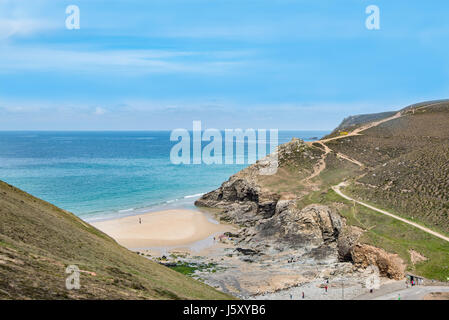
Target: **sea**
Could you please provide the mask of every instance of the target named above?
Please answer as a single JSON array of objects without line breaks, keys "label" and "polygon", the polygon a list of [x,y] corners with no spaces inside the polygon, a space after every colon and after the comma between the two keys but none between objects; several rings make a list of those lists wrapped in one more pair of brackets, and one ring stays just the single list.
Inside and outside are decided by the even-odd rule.
[{"label": "sea", "polygon": [[[87,221],[101,220],[173,208],[193,208],[193,202],[203,194],[217,188],[232,175],[246,167],[248,163],[240,164],[174,164],[170,159],[170,151],[179,142],[170,140],[171,131],[91,132],[82,131],[72,132],[50,132],[0,131],[0,179],[72,213]],[[311,141],[326,135],[329,131],[278,131],[278,143],[282,144],[296,138]],[[267,138],[267,149],[270,142]]]}]

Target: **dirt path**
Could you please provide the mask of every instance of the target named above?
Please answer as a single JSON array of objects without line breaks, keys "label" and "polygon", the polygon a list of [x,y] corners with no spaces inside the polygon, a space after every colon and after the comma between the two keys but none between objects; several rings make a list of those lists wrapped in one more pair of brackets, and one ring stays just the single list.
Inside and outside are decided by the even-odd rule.
[{"label": "dirt path", "polygon": [[[381,124],[392,120],[401,117],[401,113],[397,112],[396,114],[390,117],[377,121],[371,122],[360,127],[343,136],[339,136],[307,143],[309,146],[313,146],[314,143],[320,144],[324,149],[324,153],[318,163],[314,166],[314,170],[312,174],[306,178],[300,181],[307,184],[312,184],[311,180],[319,175],[326,167],[325,159],[329,153],[333,151],[324,143],[331,141],[349,137],[351,136],[360,135],[360,133],[370,128],[377,126]],[[361,167],[365,166],[360,162],[345,155],[340,153],[336,153],[337,157],[344,159],[353,163]]]},{"label": "dirt path", "polygon": [[344,159],[353,163],[361,167],[365,166],[360,162],[343,154],[339,153],[337,153],[337,157]]},{"label": "dirt path", "polygon": [[434,103],[429,105],[425,105],[418,107],[412,108],[414,109],[410,109],[410,112],[411,110],[413,114],[417,111],[421,109],[427,108],[433,106],[442,104],[447,103],[447,99],[446,101],[442,101]]},{"label": "dirt path", "polygon": [[362,132],[373,127],[375,127],[381,124],[401,117],[401,112],[397,112],[396,114],[390,117],[377,121],[371,122],[367,124],[363,125],[358,128],[357,128],[346,135],[333,137],[331,138],[320,140],[320,142],[325,143],[331,141],[358,135]]},{"label": "dirt path", "polygon": [[[402,116],[400,112],[397,112],[396,114],[390,117],[377,121],[369,123],[358,128],[346,135],[316,141],[313,143],[317,143],[323,146],[325,152],[322,157],[318,165],[315,169],[312,175],[305,179],[307,181],[317,176],[324,170],[326,166],[325,162],[325,158],[332,150],[324,143],[334,140],[345,138],[352,136],[358,135],[362,132],[370,128],[375,127],[381,124],[401,117]],[[413,226],[420,229],[425,232],[444,240],[449,242],[449,238],[428,228],[422,226],[418,224],[385,211],[370,205],[354,199],[342,193],[340,188],[346,186],[346,182],[343,182],[331,188],[342,197],[348,200],[353,201],[359,204],[403,222]],[[339,157],[363,167],[363,164],[358,161],[338,152],[337,155]]]},{"label": "dirt path", "polygon": [[310,145],[311,147],[312,143],[317,143],[321,145],[324,149],[324,153],[321,157],[317,164],[317,165],[314,166],[314,170],[312,174],[306,178],[301,181],[304,183],[311,184],[311,180],[316,177],[326,168],[326,164],[325,160],[327,156],[332,150],[323,143],[320,141],[316,141],[308,144]]},{"label": "dirt path", "polygon": [[[311,180],[319,175],[326,168],[326,164],[325,160],[328,154],[334,150],[330,149],[323,141],[325,140],[317,140],[319,141],[310,142],[306,143],[310,146],[314,143],[320,144],[323,148],[324,150],[324,154],[320,157],[322,158],[318,161],[317,165],[314,166],[314,170],[312,174],[306,178],[301,181],[304,183],[311,184]],[[344,159],[357,165],[361,167],[365,166],[360,162],[345,155],[337,152],[336,154],[338,158]],[[330,139],[326,139],[327,142]],[[344,136],[347,137],[348,135]]]},{"label": "dirt path", "polygon": [[447,237],[430,229],[408,220],[393,214],[389,212],[375,207],[365,203],[352,198],[342,193],[341,188],[342,187],[346,186],[347,184],[346,182],[342,182],[336,186],[331,187],[337,194],[346,199],[350,201],[353,201],[368,208],[383,214],[391,217],[395,219],[403,222],[413,226],[427,233],[449,242],[449,237]]}]

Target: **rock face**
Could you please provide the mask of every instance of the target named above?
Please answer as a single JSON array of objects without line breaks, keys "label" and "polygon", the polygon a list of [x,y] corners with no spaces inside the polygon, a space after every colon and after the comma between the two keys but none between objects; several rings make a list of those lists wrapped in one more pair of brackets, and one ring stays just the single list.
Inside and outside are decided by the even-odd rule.
[{"label": "rock face", "polygon": [[360,237],[363,233],[363,229],[353,226],[345,226],[341,231],[338,240],[338,253],[340,261],[351,261],[353,260],[351,251],[354,246],[358,243]]},{"label": "rock face", "polygon": [[[312,168],[322,151],[307,146],[302,140],[294,138],[288,143],[282,145],[272,154],[234,175],[217,189],[204,195],[194,203],[195,205],[204,207],[217,208],[224,210],[223,218],[247,226],[254,225],[258,220],[272,217],[276,212],[279,200],[284,198],[280,194],[272,193],[261,187],[258,180],[262,176],[266,174],[267,168],[281,167],[287,163],[300,164],[302,170],[307,167]],[[295,196],[289,198],[294,200]]]},{"label": "rock face", "polygon": [[[334,208],[319,204],[312,204],[302,208],[295,206],[298,199],[294,194],[286,193],[278,194],[269,192],[259,182],[259,177],[261,166],[267,166],[266,161],[260,161],[238,173],[225,182],[217,189],[204,195],[194,203],[198,206],[220,209],[219,219],[240,225],[242,228],[239,233],[239,254],[244,254],[246,259],[254,262],[262,257],[288,255],[290,262],[305,261],[310,264],[331,264],[339,262],[353,262],[360,267],[367,267],[371,265],[377,265],[382,274],[395,279],[403,278],[404,272],[404,267],[399,257],[389,254],[383,250],[368,246],[359,243],[359,239],[364,231],[357,227],[346,225],[344,220]],[[296,139],[280,147],[277,153],[280,166],[300,162],[300,166],[295,168],[302,170],[320,158],[312,154],[309,147],[301,140]]]},{"label": "rock face", "polygon": [[200,199],[195,202],[195,205],[205,207],[220,208],[224,210],[223,217],[226,220],[230,220],[240,224],[250,225],[261,218],[268,218],[274,215],[279,195],[261,194],[261,188],[253,182],[237,176],[233,176],[219,188],[202,196]]},{"label": "rock face", "polygon": [[339,215],[328,207],[321,205],[310,205],[301,210],[296,208],[291,202],[287,207],[282,202],[275,211],[276,213],[272,218],[258,225],[256,229],[260,237],[267,239],[271,239],[285,242],[291,247],[319,246],[337,239],[342,226],[342,221]]},{"label": "rock face", "polygon": [[275,195],[261,195],[261,188],[254,183],[241,178],[231,178],[218,189],[207,194],[197,201],[197,205],[220,208],[224,211],[220,214],[222,219],[246,226],[240,233],[241,243],[246,248],[239,251],[257,252],[261,255],[269,248],[277,252],[295,250],[296,254],[291,254],[292,260],[313,259],[318,262],[323,261],[334,262],[338,261],[353,262],[355,266],[363,268],[373,265],[378,267],[381,275],[395,279],[402,279],[405,274],[405,263],[396,255],[388,253],[382,249],[359,243],[359,239],[364,231],[358,227],[346,225],[344,219],[333,209],[325,205],[313,204],[301,209],[296,207],[295,200],[284,200]]},{"label": "rock face", "polygon": [[351,254],[353,262],[357,266],[365,268],[371,265],[376,265],[379,269],[381,275],[386,276],[393,279],[399,280],[404,278],[405,274],[405,270],[406,266],[402,260],[398,255],[387,253],[385,250],[368,245],[364,244],[356,244],[351,250]]}]

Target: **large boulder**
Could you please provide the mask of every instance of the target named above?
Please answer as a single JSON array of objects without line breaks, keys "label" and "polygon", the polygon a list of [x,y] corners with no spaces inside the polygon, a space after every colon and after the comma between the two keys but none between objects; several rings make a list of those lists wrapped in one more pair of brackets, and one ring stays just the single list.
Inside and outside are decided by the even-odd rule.
[{"label": "large boulder", "polygon": [[244,202],[248,201],[253,202],[258,202],[260,189],[258,186],[252,183],[245,179],[239,178],[232,178],[222,184],[219,188],[204,195],[194,203],[198,206],[211,207],[216,207],[220,205],[220,203],[233,202]]},{"label": "large boulder", "polygon": [[255,222],[261,219],[266,219],[271,217],[275,214],[277,203],[280,197],[276,194],[272,194],[267,192],[261,192],[261,188],[253,181],[238,176],[234,176],[225,182],[217,189],[204,195],[194,203],[196,206],[223,209],[220,216],[223,220],[227,220],[244,225],[254,225]]},{"label": "large boulder", "polygon": [[360,228],[355,226],[345,226],[342,228],[337,241],[338,247],[338,255],[340,261],[352,261],[352,256],[351,251],[358,242],[360,238],[364,231]]},{"label": "large boulder", "polygon": [[358,243],[351,250],[351,254],[353,262],[357,267],[365,268],[371,265],[377,266],[381,275],[394,279],[399,280],[405,278],[405,272],[406,266],[404,262],[397,254],[393,254],[389,253],[382,249],[372,246],[366,244],[362,244]]}]

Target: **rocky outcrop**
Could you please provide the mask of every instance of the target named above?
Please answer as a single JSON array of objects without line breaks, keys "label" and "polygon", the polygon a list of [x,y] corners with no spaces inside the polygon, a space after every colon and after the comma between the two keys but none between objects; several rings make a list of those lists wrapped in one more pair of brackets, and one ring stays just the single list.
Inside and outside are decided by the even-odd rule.
[{"label": "rocky outcrop", "polygon": [[260,188],[253,183],[243,178],[234,177],[229,180],[223,183],[221,187],[213,191],[202,196],[197,202],[197,205],[214,206],[221,202],[258,202],[259,198]]},{"label": "rocky outcrop", "polygon": [[354,226],[345,226],[341,231],[338,238],[338,256],[341,261],[353,261],[351,251],[358,242],[360,237],[363,234],[363,230],[361,228]]},{"label": "rocky outcrop", "polygon": [[364,244],[356,244],[351,250],[352,259],[355,265],[359,267],[365,268],[371,265],[377,266],[381,275],[390,278],[398,280],[403,279],[405,275],[405,270],[406,266],[404,262],[398,255],[389,253],[382,249],[372,246]]},{"label": "rocky outcrop", "polygon": [[[399,279],[403,277],[405,266],[399,257],[380,249],[359,243],[360,238],[364,231],[360,228],[346,225],[345,221],[335,209],[329,206],[318,204],[312,204],[302,208],[297,207],[298,195],[286,191],[280,194],[272,193],[264,187],[264,183],[260,183],[260,169],[267,165],[266,161],[260,161],[237,173],[215,190],[204,195],[194,203],[198,206],[221,209],[218,217],[223,220],[228,221],[241,226],[238,237],[239,241],[237,253],[242,256],[243,261],[255,262],[268,256],[280,256],[282,260],[287,254],[289,263],[298,261],[314,264],[331,264],[339,262],[352,262],[358,267],[365,268],[371,265],[377,265],[381,274],[391,278]],[[319,158],[304,142],[298,139],[294,139],[290,142],[279,147],[277,154],[280,165],[299,172],[308,171],[313,171],[313,166]],[[313,149],[318,152],[323,152],[318,148]]]},{"label": "rocky outcrop", "polygon": [[202,207],[218,208],[223,209],[222,218],[239,224],[248,225],[252,225],[259,219],[266,219],[271,217],[275,214],[276,206],[280,196],[276,194],[271,194],[267,192],[262,192],[260,187],[254,181],[238,176],[233,176],[227,181],[223,183],[221,187],[204,195],[194,203],[196,205]]},{"label": "rocky outcrop", "polygon": [[267,239],[274,239],[285,242],[291,247],[318,246],[337,239],[342,226],[342,221],[339,215],[328,207],[321,205],[310,205],[302,209],[298,209],[294,204],[282,201],[274,212],[278,213],[270,219],[259,224],[256,229],[260,237]]},{"label": "rocky outcrop", "polygon": [[362,268],[366,268],[370,266],[377,266],[381,275],[392,279],[401,280],[405,275],[405,270],[406,266],[403,260],[398,255],[389,253],[382,249],[376,247],[361,243],[360,238],[365,230],[355,226],[346,226],[342,229],[337,241],[338,245],[338,254],[340,261],[351,261],[357,267]]},{"label": "rocky outcrop", "polygon": [[278,165],[282,166],[288,163],[291,164],[300,165],[302,169],[307,168],[311,169],[319,157],[315,153],[323,153],[318,149],[309,147],[301,139],[293,139],[289,143],[279,146],[277,151],[234,175],[217,189],[204,195],[194,203],[196,206],[213,208],[219,208],[223,210],[221,217],[225,220],[229,220],[242,225],[251,226],[260,219],[267,219],[273,217],[278,209],[278,200],[285,199],[293,200],[296,196],[289,194],[285,195],[273,193],[262,187],[259,182],[259,178],[264,175],[267,168],[272,168]]}]

